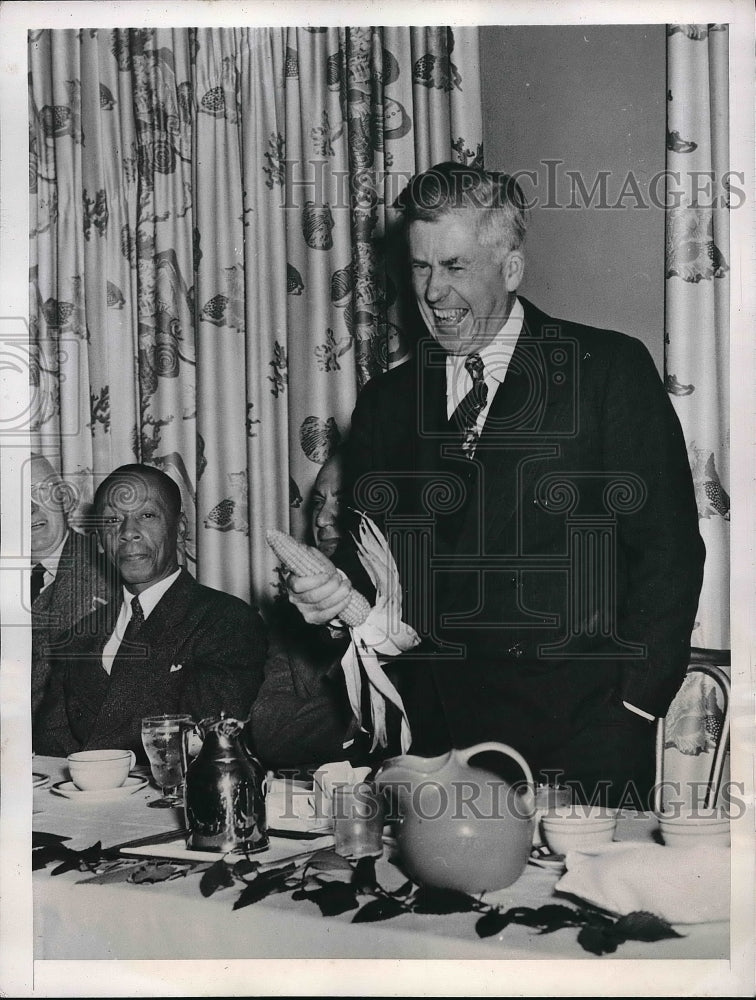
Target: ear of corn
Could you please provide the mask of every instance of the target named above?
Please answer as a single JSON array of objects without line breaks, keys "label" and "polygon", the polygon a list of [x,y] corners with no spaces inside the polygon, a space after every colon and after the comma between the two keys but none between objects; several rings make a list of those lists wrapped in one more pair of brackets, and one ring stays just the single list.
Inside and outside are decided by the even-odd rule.
[{"label": "ear of corn", "polygon": [[[275,529],[270,529],[265,533],[268,544],[289,572],[299,576],[307,576],[333,572],[335,566],[322,552],[298,541],[285,533]],[[338,616],[349,628],[361,625],[366,619],[370,611],[370,605],[364,596],[353,589],[347,606]]]}]

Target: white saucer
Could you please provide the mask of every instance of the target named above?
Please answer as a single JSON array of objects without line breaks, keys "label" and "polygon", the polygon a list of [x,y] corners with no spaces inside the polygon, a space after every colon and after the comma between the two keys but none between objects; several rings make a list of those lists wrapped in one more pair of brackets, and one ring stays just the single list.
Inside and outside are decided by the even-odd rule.
[{"label": "white saucer", "polygon": [[123,785],[115,788],[99,790],[81,790],[71,781],[62,781],[51,786],[51,792],[70,799],[74,799],[84,802],[97,802],[110,801],[114,799],[124,798],[145,787],[148,783],[148,778],[137,776],[129,776]]},{"label": "white saucer", "polygon": [[50,779],[49,775],[41,774],[43,773],[33,772],[32,779],[33,777],[33,787],[34,789],[47,787],[50,783]]},{"label": "white saucer", "polygon": [[552,853],[544,844],[534,847],[528,859],[529,863],[541,868],[548,869],[560,872],[565,871],[565,862],[564,855],[556,854]]}]

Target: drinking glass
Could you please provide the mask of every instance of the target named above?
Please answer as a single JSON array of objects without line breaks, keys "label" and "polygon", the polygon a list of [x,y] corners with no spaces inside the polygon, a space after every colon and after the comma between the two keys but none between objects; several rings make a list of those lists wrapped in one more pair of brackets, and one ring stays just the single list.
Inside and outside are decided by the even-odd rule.
[{"label": "drinking glass", "polygon": [[189,714],[167,714],[158,716],[145,717],[142,721],[141,733],[143,745],[150,763],[152,775],[156,784],[161,788],[163,797],[149,803],[149,807],[166,808],[183,805],[182,795],[184,776],[182,745],[187,731],[193,726],[193,720]]},{"label": "drinking glass", "polygon": [[381,793],[376,790],[374,785],[368,782],[362,782],[352,785],[335,785],[333,792],[333,824],[335,847],[335,853],[341,856],[353,859],[371,856],[380,856],[383,852],[383,802]]}]

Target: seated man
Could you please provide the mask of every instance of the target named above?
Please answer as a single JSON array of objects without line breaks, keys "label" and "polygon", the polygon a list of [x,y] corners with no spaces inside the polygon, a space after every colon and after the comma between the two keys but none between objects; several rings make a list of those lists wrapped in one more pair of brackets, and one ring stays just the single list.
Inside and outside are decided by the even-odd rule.
[{"label": "seated man", "polygon": [[[313,769],[327,761],[346,759],[353,748],[352,734],[347,735],[352,718],[339,663],[349,641],[345,631],[334,635],[327,625],[319,628],[307,625],[287,600],[277,607],[271,626],[270,652],[265,667],[265,678],[251,712],[251,740],[256,754],[265,765],[274,769],[297,768]],[[341,508],[342,460],[337,453],[325,462],[318,473],[310,500],[310,527],[312,538],[319,550],[330,558],[344,532]]]},{"label": "seated man", "polygon": [[117,568],[123,585],[122,597],[80,621],[67,634],[54,659],[50,683],[35,726],[34,749],[43,754],[66,755],[78,749],[129,748],[144,760],[140,731],[142,717],[155,714],[187,712],[197,720],[223,712],[244,719],[261,683],[266,647],[265,628],[259,614],[241,600],[198,584],[177,562],[177,546],[187,530],[178,487],[169,477],[155,468],[134,464],[115,469],[97,489],[94,500],[100,543],[108,560]]},{"label": "seated man", "polygon": [[50,675],[50,658],[59,633],[107,602],[114,594],[114,581],[97,550],[95,539],[69,528],[68,517],[75,502],[74,492],[66,485],[47,459],[40,455],[33,455],[30,465],[31,476],[31,547],[32,568],[30,602],[32,621],[32,665],[31,672],[32,714],[36,714],[45,692]]}]

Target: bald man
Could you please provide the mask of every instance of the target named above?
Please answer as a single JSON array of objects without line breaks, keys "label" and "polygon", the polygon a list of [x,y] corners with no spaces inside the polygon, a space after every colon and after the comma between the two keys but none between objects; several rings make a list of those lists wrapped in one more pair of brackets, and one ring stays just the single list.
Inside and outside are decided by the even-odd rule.
[{"label": "bald man", "polygon": [[179,566],[177,552],[187,528],[178,487],[169,476],[150,466],[131,464],[113,471],[95,492],[94,509],[100,546],[122,581],[117,598],[70,630],[56,655],[47,692],[36,721],[33,745],[38,752],[62,756],[81,749],[121,748],[134,750],[139,759],[145,759],[140,733],[143,716],[180,712],[189,714],[196,720],[225,713],[245,720],[262,680],[267,644],[266,631],[259,614],[242,600],[197,583],[185,568]]},{"label": "bald man", "polygon": [[31,554],[32,570],[30,596],[32,619],[32,714],[36,714],[45,692],[50,674],[50,658],[56,647],[56,640],[60,633],[109,600],[114,589],[114,575],[110,573],[98,552],[95,538],[70,529],[68,517],[76,502],[75,492],[61,477],[45,457],[33,454],[30,465],[31,479]]}]

